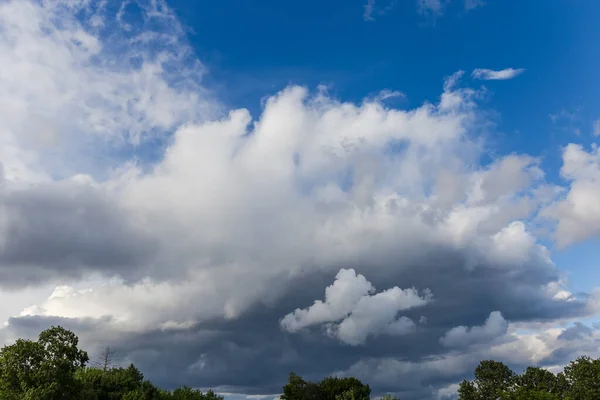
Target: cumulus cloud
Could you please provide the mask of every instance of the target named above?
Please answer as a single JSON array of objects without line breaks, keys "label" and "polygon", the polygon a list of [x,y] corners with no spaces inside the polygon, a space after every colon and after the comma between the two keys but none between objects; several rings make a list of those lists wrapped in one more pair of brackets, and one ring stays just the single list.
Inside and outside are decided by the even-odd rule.
[{"label": "cumulus cloud", "polygon": [[460,326],[453,328],[446,333],[440,340],[443,345],[449,347],[462,347],[482,343],[486,343],[491,341],[502,335],[506,334],[508,327],[508,323],[499,311],[493,311],[489,316],[483,325],[470,327]]},{"label": "cumulus cloud", "polygon": [[555,236],[559,246],[564,246],[581,241],[600,234],[600,205],[597,200],[600,195],[600,149],[595,145],[587,152],[581,145],[569,144],[563,150],[563,165],[560,172],[562,177],[569,182],[569,187],[564,197],[555,202],[544,209],[543,215],[557,221]]},{"label": "cumulus cloud", "polygon": [[130,218],[123,218],[121,207],[106,191],[76,177],[64,181],[43,183],[33,186],[23,186],[9,182],[5,182],[0,200],[0,211],[4,217],[0,221],[1,242],[3,251],[0,255],[0,286],[21,286],[68,278],[78,278],[88,269],[97,269],[109,274],[118,274],[124,277],[147,263],[153,256],[153,241]]},{"label": "cumulus cloud", "polygon": [[[418,361],[409,361],[398,358],[387,357],[364,359],[354,364],[346,370],[337,372],[341,375],[356,376],[369,381],[380,387],[391,387],[398,376],[404,377],[406,383],[401,391],[395,392],[407,398],[417,398],[439,399],[452,398],[461,380],[466,378],[471,379],[473,371],[480,361],[486,359],[493,359],[505,362],[516,372],[522,372],[527,366],[535,365],[559,372],[569,360],[576,358],[582,350],[596,358],[599,353],[595,347],[599,342],[600,337],[596,331],[582,335],[574,335],[570,333],[574,327],[564,328],[554,325],[546,326],[535,331],[522,332],[524,327],[519,324],[506,324],[500,314],[491,313],[490,319],[496,319],[502,329],[491,329],[503,339],[492,341],[483,346],[472,347],[470,352],[459,352],[453,348],[443,354],[424,358]],[[433,381],[437,382],[437,387],[431,387],[426,384]],[[569,336],[571,340],[566,340],[565,335]],[[481,329],[477,335],[481,337]],[[485,325],[476,328],[483,328]]]},{"label": "cumulus cloud", "polygon": [[471,75],[474,79],[489,80],[505,80],[512,79],[523,73],[526,70],[522,69],[507,68],[502,70],[480,69],[474,69]]},{"label": "cumulus cloud", "polygon": [[594,333],[592,329],[580,322],[575,322],[574,325],[564,330],[558,337],[559,340],[573,340],[582,339],[587,337],[591,337]]},{"label": "cumulus cloud", "polygon": [[402,316],[398,317],[398,312],[412,308],[421,307],[430,302],[432,295],[428,292],[421,296],[415,288],[403,290],[396,286],[375,294],[375,288],[366,279],[363,275],[358,274],[352,269],[348,270],[342,269],[336,276],[334,283],[326,288],[325,295],[325,301],[318,300],[311,306],[305,309],[297,309],[292,313],[286,315],[280,322],[282,329],[290,332],[294,332],[313,325],[326,324],[330,334],[351,345],[363,344],[369,335],[375,336],[380,334],[401,335],[414,331],[415,325],[411,319]]},{"label": "cumulus cloud", "polygon": [[[440,97],[406,110],[383,104],[385,95],[352,103],[295,84],[267,97],[260,113],[253,117],[246,109],[226,110],[202,84],[206,70],[188,45],[175,15],[160,1],[118,3],[14,0],[0,4],[0,51],[4,61],[0,66],[0,314],[9,325],[0,330],[3,341],[34,334],[55,322],[74,329],[90,349],[113,345],[127,362],[136,362],[148,377],[163,385],[208,385],[227,392],[277,393],[290,369],[315,380],[336,371],[360,371],[376,390],[409,391],[418,399],[424,391],[455,384],[481,356],[507,357],[518,364],[540,359],[557,365],[581,346],[591,346],[597,334],[570,341],[556,339],[562,330],[522,336],[511,331],[486,354],[482,349],[446,348],[438,339],[457,326],[475,326],[465,334],[492,328],[477,326],[496,309],[513,324],[534,320],[548,323],[595,314],[594,296],[572,295],[532,226],[539,210],[557,224],[557,240],[564,245],[594,235],[598,155],[574,145],[565,149],[563,175],[571,183],[566,196],[556,201],[554,188],[547,185],[538,159],[522,154],[503,155],[481,164],[488,145],[483,139],[489,128],[478,91],[462,85],[460,72],[440,83]],[[360,366],[390,366],[393,377],[367,375]],[[280,318],[291,331],[306,328],[306,334],[282,333]],[[310,326],[322,328],[340,340],[329,340]],[[431,289],[434,300],[410,288]],[[314,302],[337,275],[321,302]],[[458,372],[445,371],[453,362]]]}]

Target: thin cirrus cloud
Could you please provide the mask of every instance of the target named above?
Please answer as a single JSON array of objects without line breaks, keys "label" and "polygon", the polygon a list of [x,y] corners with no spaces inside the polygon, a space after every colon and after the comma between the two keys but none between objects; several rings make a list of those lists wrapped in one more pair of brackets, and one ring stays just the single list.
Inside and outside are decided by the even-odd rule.
[{"label": "thin cirrus cloud", "polygon": [[474,69],[471,75],[474,79],[485,80],[505,80],[512,79],[522,74],[526,69],[521,69],[507,68],[502,70],[480,69]]},{"label": "thin cirrus cloud", "polygon": [[[417,0],[417,12],[422,15],[433,17],[433,18],[440,17],[445,13],[445,10],[448,5],[454,1],[451,0]],[[468,12],[485,5],[485,2],[482,0],[464,0],[464,4],[462,6],[464,11]]]},{"label": "thin cirrus cloud", "polygon": [[592,135],[598,137],[600,137],[600,119],[595,121],[592,124]]},{"label": "thin cirrus cloud", "polygon": [[[363,15],[364,21],[375,21],[377,16],[382,16],[386,14],[392,10],[396,4],[396,0],[387,0],[383,1],[379,0],[367,0],[367,3],[363,5],[364,10]],[[381,3],[385,3],[382,6]],[[376,2],[379,1],[379,4]]]}]

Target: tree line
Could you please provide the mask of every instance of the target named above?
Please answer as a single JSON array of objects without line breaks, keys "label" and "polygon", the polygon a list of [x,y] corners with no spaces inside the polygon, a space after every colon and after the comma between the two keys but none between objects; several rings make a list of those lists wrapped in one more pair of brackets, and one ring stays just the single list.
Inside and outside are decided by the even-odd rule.
[{"label": "tree line", "polygon": [[517,374],[501,362],[490,360],[481,361],[475,370],[473,380],[466,380],[460,383],[458,392],[459,400],[600,400],[600,360],[582,356],[571,362],[565,367],[563,372],[555,374],[543,368],[530,366],[521,374]]},{"label": "tree line", "polygon": [[211,391],[205,392],[187,387],[178,388],[172,391],[160,389],[144,378],[143,374],[132,364],[128,368],[110,367],[110,351],[105,351],[101,364],[96,367],[87,366],[89,360],[88,353],[78,348],[78,338],[74,333],[59,326],[53,327],[40,333],[37,341],[19,339],[13,344],[0,348],[0,400],[223,400],[222,396],[217,395]]},{"label": "tree line", "polygon": [[[103,354],[102,360],[95,366],[88,366],[88,353],[78,348],[78,338],[74,333],[59,326],[54,326],[40,333],[37,341],[18,339],[14,344],[5,346],[0,351],[0,400],[206,400],[224,400],[220,396],[209,390],[205,393],[185,386],[174,390],[164,390],[145,380],[143,374],[132,364],[125,368],[111,366],[111,353],[108,348]],[[521,374],[516,374],[505,364],[492,360],[482,361],[475,370],[474,379],[461,382],[458,391],[458,400],[600,400],[600,359],[581,357],[573,361],[557,374],[538,367],[529,367]],[[318,382],[311,382],[291,372],[280,400],[370,400],[371,387],[352,377],[328,377]],[[400,400],[390,395],[385,395],[381,400]]]}]

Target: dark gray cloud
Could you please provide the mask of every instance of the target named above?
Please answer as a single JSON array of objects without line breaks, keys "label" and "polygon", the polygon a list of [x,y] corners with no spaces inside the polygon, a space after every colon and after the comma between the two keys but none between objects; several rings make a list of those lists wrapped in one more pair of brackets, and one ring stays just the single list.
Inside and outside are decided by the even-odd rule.
[{"label": "dark gray cloud", "polygon": [[[9,321],[11,331],[26,335],[34,335],[47,325],[59,323],[71,328],[83,338],[83,344],[98,349],[107,344],[117,351],[119,362],[133,362],[140,367],[147,377],[168,388],[185,384],[204,388],[215,387],[221,391],[254,394],[278,393],[291,370],[315,381],[335,372],[354,374],[371,384],[376,393],[395,392],[407,399],[430,399],[437,390],[469,376],[475,366],[486,353],[481,348],[457,352],[442,345],[439,338],[456,325],[482,325],[492,310],[500,310],[510,322],[538,320],[547,321],[584,314],[584,303],[574,301],[566,305],[541,293],[540,288],[553,276],[540,274],[537,281],[520,274],[509,274],[499,271],[484,273],[469,270],[460,264],[427,263],[423,268],[396,272],[384,277],[370,279],[376,287],[384,289],[395,284],[404,286],[431,287],[436,300],[423,309],[405,311],[407,315],[416,320],[425,313],[429,323],[417,326],[416,334],[397,337],[380,337],[368,340],[364,346],[350,346],[323,334],[323,327],[310,328],[296,334],[284,333],[279,326],[280,318],[295,307],[305,305],[322,296],[323,288],[334,280],[331,273],[311,273],[293,280],[281,298],[270,304],[259,303],[238,318],[229,320],[219,318],[197,324],[189,329],[151,329],[142,333],[119,333],[111,319],[68,319],[52,317],[34,317],[14,318]],[[542,364],[564,362],[574,353],[570,346],[555,351]],[[562,333],[577,341],[578,348],[585,348],[582,335],[572,335],[573,328],[581,329],[580,324]],[[516,363],[507,360],[516,371],[526,368],[527,363]],[[447,282],[463,282],[452,288]],[[363,268],[363,272],[367,275],[370,268]],[[515,339],[505,338],[507,343]]]},{"label": "dark gray cloud", "polygon": [[139,229],[133,226],[123,210],[100,189],[96,189],[88,183],[65,182],[21,187],[5,183],[0,194],[0,212],[4,217],[0,222],[0,233],[3,246],[0,255],[0,286],[11,287],[79,277],[90,272],[97,272],[110,276],[117,274],[125,278],[139,276],[139,267],[147,265],[153,257],[155,246],[152,240]]},{"label": "dark gray cloud", "polygon": [[593,330],[587,326],[577,321],[574,325],[566,329],[559,335],[558,339],[571,341],[572,340],[583,339],[592,336]]}]

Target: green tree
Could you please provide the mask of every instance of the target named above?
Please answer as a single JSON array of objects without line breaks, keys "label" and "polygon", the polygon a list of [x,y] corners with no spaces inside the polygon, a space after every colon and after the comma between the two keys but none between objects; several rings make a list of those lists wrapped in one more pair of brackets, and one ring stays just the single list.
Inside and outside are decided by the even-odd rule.
[{"label": "green tree", "polygon": [[571,400],[584,400],[591,399],[594,397],[569,397],[570,384],[566,375],[562,373],[556,375],[549,371],[538,367],[529,367],[520,375],[516,375],[504,364],[491,360],[487,360],[480,363],[475,372],[475,381],[464,381],[460,384],[458,392],[460,400]]},{"label": "green tree", "polygon": [[54,326],[40,334],[37,342],[19,339],[13,345],[5,346],[0,350],[0,392],[3,398],[52,399],[72,399],[78,397],[81,391],[81,385],[75,377],[77,369],[83,367],[88,360],[87,353],[78,348],[78,338],[71,332],[59,326]]},{"label": "green tree", "polygon": [[321,400],[321,389],[319,385],[312,382],[306,381],[300,376],[293,373],[293,372],[289,374],[288,383],[283,388],[283,393],[280,398],[283,400]]},{"label": "green tree", "polygon": [[492,360],[485,360],[480,362],[475,371],[475,380],[472,382],[464,381],[459,385],[459,400],[492,400],[508,398],[514,388],[515,380],[515,374],[503,363]]},{"label": "green tree", "polygon": [[3,398],[8,398],[12,396],[22,396],[29,390],[37,387],[40,383],[40,367],[45,357],[43,347],[36,342],[28,340],[19,339],[12,345],[3,347],[0,351],[0,392]]},{"label": "green tree", "polygon": [[[14,344],[0,348],[0,400],[169,400],[224,400],[212,391],[203,393],[199,390],[185,387],[169,391],[158,388],[144,378],[143,373],[132,364],[125,368],[112,368],[111,352],[109,347],[103,355],[103,359],[98,368],[85,367],[89,359],[86,352],[78,348],[79,340],[74,333],[61,327],[52,327],[40,333],[37,341],[18,339]],[[306,381],[303,385],[303,399],[321,399],[315,389],[319,386]],[[299,377],[293,380],[298,383],[305,382]]]},{"label": "green tree", "polygon": [[219,396],[210,390],[204,395],[201,390],[196,389],[192,389],[188,387],[184,386],[184,387],[176,389],[172,392],[171,398],[174,400],[223,400],[223,396]]},{"label": "green tree", "polygon": [[53,399],[72,399],[80,395],[81,389],[80,383],[75,377],[75,372],[80,368],[84,367],[89,360],[88,353],[78,348],[78,338],[74,333],[59,326],[54,326],[40,333],[37,343],[43,348],[44,354],[44,358],[40,366],[40,373],[42,376],[42,387],[51,395]]},{"label": "green tree", "polygon": [[134,392],[141,388],[143,384],[143,374],[132,364],[126,368],[113,368],[105,370],[98,368],[82,368],[76,372],[76,378],[82,383],[84,396],[85,399],[96,400],[120,400],[127,392]]},{"label": "green tree", "polygon": [[480,398],[476,387],[474,383],[467,380],[463,380],[459,385],[458,394],[460,400],[476,400]]},{"label": "green tree", "polygon": [[336,377],[327,377],[319,383],[323,400],[336,400],[340,396],[351,396],[350,399],[355,400],[368,400],[370,397],[371,390],[369,386],[364,384],[358,379],[351,377],[340,378]]},{"label": "green tree", "polygon": [[358,379],[350,377],[341,378],[337,377],[328,377],[317,383],[307,381],[298,375],[290,373],[288,382],[283,388],[282,400],[308,400],[312,399],[325,400],[368,400],[370,395],[371,390],[369,386],[364,384]]},{"label": "green tree", "polygon": [[522,393],[525,392],[540,392],[552,394],[561,394],[565,393],[568,387],[568,383],[564,374],[560,374],[556,375],[545,369],[537,367],[528,367],[523,374],[516,377],[517,391]]},{"label": "green tree", "polygon": [[585,356],[578,358],[565,367],[565,378],[569,385],[568,398],[570,400],[600,399],[600,359],[595,360]]}]

